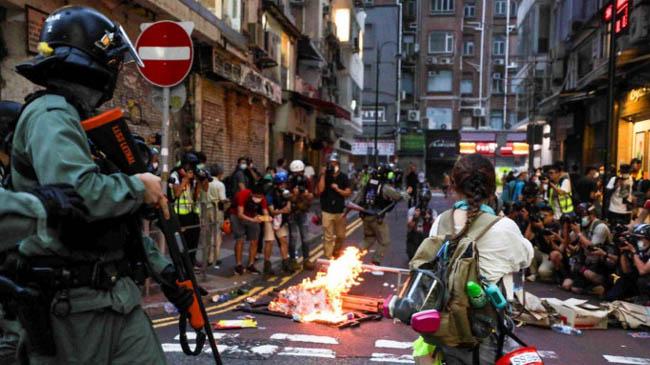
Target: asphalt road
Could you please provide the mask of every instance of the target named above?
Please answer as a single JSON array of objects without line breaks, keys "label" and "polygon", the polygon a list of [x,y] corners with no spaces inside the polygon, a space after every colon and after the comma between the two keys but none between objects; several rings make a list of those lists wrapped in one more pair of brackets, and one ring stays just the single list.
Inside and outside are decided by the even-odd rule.
[{"label": "asphalt road", "polygon": [[[258,328],[214,332],[219,344],[219,349],[225,364],[358,364],[381,363],[412,363],[410,344],[418,336],[408,326],[385,319],[375,322],[362,323],[360,327],[340,330],[319,324],[294,322],[288,319],[257,315]],[[522,339],[540,350],[546,364],[650,364],[650,339],[633,338],[628,331],[613,329],[597,331],[587,331],[581,336],[570,336],[557,334],[547,329],[531,327],[521,327],[516,331]],[[211,320],[235,319],[245,314],[233,310],[238,304],[251,295],[259,301],[269,300],[275,291],[300,282],[303,278],[315,274],[303,272],[287,278],[271,278],[264,285],[253,288],[249,293],[226,303],[210,306]],[[170,364],[212,364],[212,357],[208,352],[196,357],[189,357],[183,354],[180,348],[177,325],[175,319],[162,317],[152,319]],[[391,231],[391,247],[382,265],[406,268],[405,237],[406,205],[401,203],[387,218]],[[362,284],[352,289],[351,293],[382,298],[397,290],[397,276],[390,274],[376,276],[371,273],[364,273]],[[567,295],[554,286],[541,284],[526,284],[526,289],[541,297],[567,298]],[[346,243],[352,245],[362,240],[361,222],[355,220],[348,225],[348,235]],[[432,207],[441,212],[452,204],[440,195],[433,198]],[[322,254],[322,249],[313,247],[313,258]],[[604,355],[625,357],[607,360]]]}]

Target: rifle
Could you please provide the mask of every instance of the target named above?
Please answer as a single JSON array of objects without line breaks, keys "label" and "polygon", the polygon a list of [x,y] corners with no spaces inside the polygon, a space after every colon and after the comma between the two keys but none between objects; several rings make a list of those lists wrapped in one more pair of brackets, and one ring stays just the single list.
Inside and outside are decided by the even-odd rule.
[{"label": "rifle", "polygon": [[[210,324],[208,316],[201,298],[200,290],[186,246],[181,234],[178,218],[169,204],[165,203],[157,212],[158,224],[165,237],[171,258],[179,279],[176,284],[182,287],[193,291],[194,300],[188,311],[180,314],[179,327],[181,346],[185,355],[198,356],[202,351],[207,337],[216,364],[221,365],[222,363]],[[115,108],[92,118],[85,120],[81,124],[93,144],[119,171],[130,175],[147,172],[147,155],[148,147],[142,143],[138,144],[128,128],[121,109]],[[188,320],[196,333],[196,345],[193,351],[189,346],[186,333]],[[148,270],[150,275],[155,275],[152,270]],[[156,278],[162,282],[162,278]]]}]

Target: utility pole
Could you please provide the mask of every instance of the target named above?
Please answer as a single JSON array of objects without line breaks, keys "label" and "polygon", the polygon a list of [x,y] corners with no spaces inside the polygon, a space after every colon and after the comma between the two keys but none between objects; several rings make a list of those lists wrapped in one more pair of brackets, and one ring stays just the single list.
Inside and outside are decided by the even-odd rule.
[{"label": "utility pole", "polygon": [[506,19],[506,25],[505,48],[505,56],[504,79],[504,87],[503,110],[503,127],[505,128],[507,121],[507,114],[508,92],[508,79],[509,57],[509,45],[510,23],[510,10],[511,0],[507,0]]},{"label": "utility pole", "polygon": [[609,178],[609,164],[612,156],[611,145],[613,136],[615,132],[616,121],[615,120],[616,115],[615,110],[615,83],[616,61],[616,34],[615,30],[617,18],[617,1],[611,1],[612,13],[610,25],[609,53],[608,68],[608,111],[607,140],[604,165],[605,171],[604,170],[605,183],[607,183]]},{"label": "utility pole", "polygon": [[483,0],[482,3],[481,38],[480,64],[479,75],[479,107],[482,108],[483,106],[483,92],[484,64],[485,42],[485,32],[486,10],[486,0]]},{"label": "utility pole", "polygon": [[379,113],[378,114],[379,108],[379,72],[381,52],[378,42],[376,45],[377,49],[376,56],[376,72],[375,95],[375,115],[374,138],[374,145],[373,162],[376,167],[378,164],[378,127],[379,121],[378,117]]}]

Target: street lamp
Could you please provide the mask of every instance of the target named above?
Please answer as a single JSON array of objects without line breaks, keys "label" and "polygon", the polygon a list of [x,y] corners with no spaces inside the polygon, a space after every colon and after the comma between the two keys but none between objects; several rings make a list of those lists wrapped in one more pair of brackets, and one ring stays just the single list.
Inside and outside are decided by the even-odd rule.
[{"label": "street lamp", "polygon": [[[377,45],[376,66],[376,73],[375,96],[375,115],[374,138],[374,155],[373,162],[376,167],[378,163],[378,126],[379,122],[378,120],[379,98],[379,67],[381,63],[381,51],[383,47],[389,44],[394,44],[397,49],[398,45],[395,41],[385,41],[381,45]],[[396,57],[400,55],[397,53]]]}]

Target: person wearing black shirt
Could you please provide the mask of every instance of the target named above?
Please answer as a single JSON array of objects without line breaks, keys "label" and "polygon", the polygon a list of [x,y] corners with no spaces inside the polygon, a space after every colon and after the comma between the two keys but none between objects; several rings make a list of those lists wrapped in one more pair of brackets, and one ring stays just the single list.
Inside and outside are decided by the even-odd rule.
[{"label": "person wearing black shirt", "polygon": [[575,197],[579,203],[594,203],[594,195],[597,190],[597,182],[599,174],[597,169],[593,166],[587,168],[585,172],[585,176],[583,176],[576,181],[574,198]]},{"label": "person wearing black shirt", "polygon": [[416,167],[412,162],[409,166],[409,171],[406,177],[406,188],[411,187],[410,198],[408,204],[408,209],[416,205],[417,201],[418,173],[417,175]]},{"label": "person wearing black shirt", "polygon": [[317,192],[320,196],[322,215],[324,255],[328,259],[332,259],[341,250],[346,234],[346,221],[343,213],[345,208],[345,199],[352,194],[349,181],[346,175],[341,173],[338,157],[337,153],[331,153],[327,166],[321,169],[320,178],[317,187]]},{"label": "person wearing black shirt", "polygon": [[556,250],[560,250],[561,238],[559,234],[560,226],[558,222],[554,220],[553,210],[547,205],[543,205],[529,215],[529,219],[524,235],[533,245],[535,253],[535,257],[530,267],[530,275],[526,278],[530,281],[535,281],[538,276],[544,281],[552,281],[554,267],[549,257],[552,251]]}]

